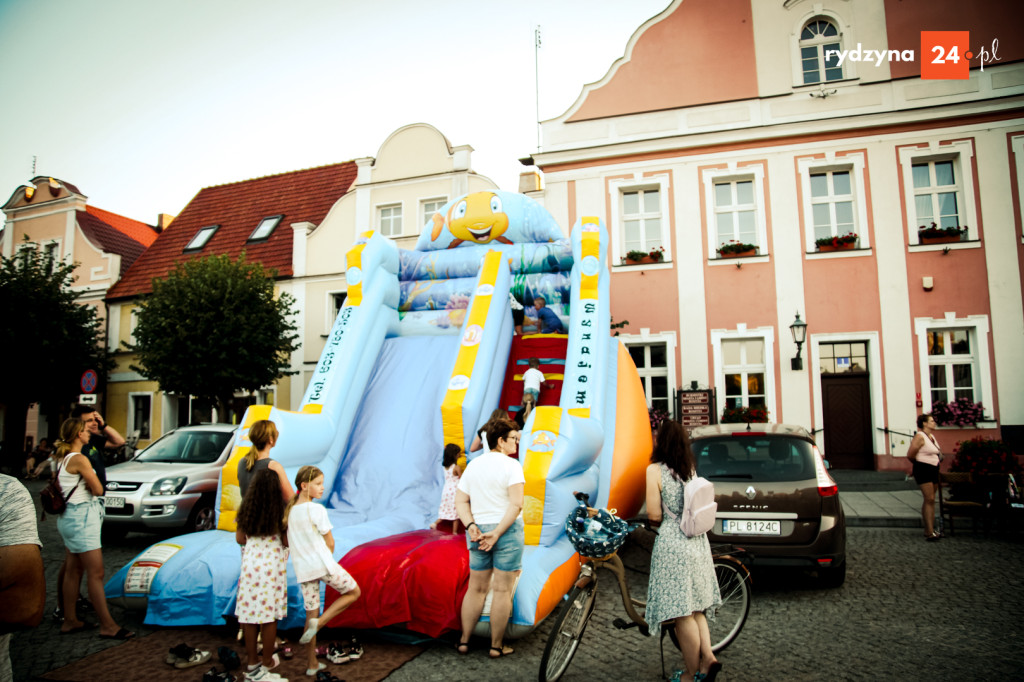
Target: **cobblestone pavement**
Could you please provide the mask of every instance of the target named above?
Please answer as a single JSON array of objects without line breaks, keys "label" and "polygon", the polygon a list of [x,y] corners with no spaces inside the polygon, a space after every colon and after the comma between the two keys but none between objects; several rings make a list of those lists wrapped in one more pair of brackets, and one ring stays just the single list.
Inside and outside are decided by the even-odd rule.
[{"label": "cobblestone pavement", "polygon": [[[1019,679],[1024,668],[1024,588],[1024,544],[1020,535],[983,537],[967,531],[937,543],[924,543],[920,529],[855,527],[848,530],[849,572],[844,588],[820,589],[807,573],[754,571],[754,599],[748,620],[737,640],[721,656],[724,680],[913,679]],[[662,678],[658,642],[631,630],[615,630],[611,620],[625,615],[612,574],[602,571],[595,613],[564,680],[620,679],[640,682]],[[387,677],[394,682],[470,681],[516,681],[537,679],[540,660],[553,617],[534,632],[513,643],[517,653],[501,660],[489,660],[483,642],[467,656],[458,656],[449,642],[437,644]],[[47,617],[39,627],[14,635],[11,651],[16,680],[27,680],[119,643],[101,640],[89,632],[60,637],[59,626]],[[639,531],[622,553],[634,597],[645,598],[649,554],[642,545],[650,540]],[[55,605],[54,584],[64,552],[52,518],[39,525],[48,587],[48,614]],[[133,533],[103,548],[108,577],[160,537],[154,535]],[[112,608],[115,619],[142,636],[154,630],[141,624],[142,614]],[[666,672],[681,662],[666,639]],[[189,672],[181,680],[198,680],[202,674]],[[33,495],[43,486],[32,482]]]}]

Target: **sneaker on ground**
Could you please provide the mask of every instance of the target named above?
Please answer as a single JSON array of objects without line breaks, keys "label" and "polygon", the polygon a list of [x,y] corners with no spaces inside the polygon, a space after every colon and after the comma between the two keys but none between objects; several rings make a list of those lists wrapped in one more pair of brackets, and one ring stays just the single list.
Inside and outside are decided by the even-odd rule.
[{"label": "sneaker on ground", "polygon": [[353,636],[350,641],[343,647],[347,654],[350,660],[358,660],[364,653],[364,649],[355,636]]},{"label": "sneaker on ground", "polygon": [[288,682],[288,680],[280,675],[267,670],[264,666],[260,665],[254,670],[246,672],[244,678],[245,682]]},{"label": "sneaker on ground", "polygon": [[203,651],[196,649],[192,649],[187,657],[183,656],[179,656],[179,660],[174,663],[175,667],[181,669],[192,667],[203,664],[211,659],[211,651]]},{"label": "sneaker on ground", "polygon": [[170,665],[175,665],[180,660],[189,658],[194,650],[194,649],[183,643],[169,649],[167,656],[165,658],[165,662]]},{"label": "sneaker on ground", "polygon": [[338,664],[348,663],[350,659],[349,654],[346,648],[336,643],[328,644],[326,655],[326,657],[331,663]]},{"label": "sneaker on ground", "polygon": [[235,677],[226,671],[221,671],[214,667],[213,667],[203,675],[202,682],[235,682]]},{"label": "sneaker on ground", "polygon": [[61,623],[63,620],[63,610],[59,607],[55,607],[51,615],[52,619],[56,622]]},{"label": "sneaker on ground", "polygon": [[79,614],[84,613],[95,613],[95,609],[91,602],[87,599],[83,597],[79,597],[76,603],[76,609]]}]

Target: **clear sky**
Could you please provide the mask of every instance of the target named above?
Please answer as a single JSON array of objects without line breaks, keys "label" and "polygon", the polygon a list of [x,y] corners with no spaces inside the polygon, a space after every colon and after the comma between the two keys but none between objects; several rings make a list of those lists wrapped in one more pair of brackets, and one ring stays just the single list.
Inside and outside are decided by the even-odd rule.
[{"label": "clear sky", "polygon": [[405,125],[422,121],[436,126],[454,145],[472,145],[474,170],[495,180],[501,188],[516,191],[521,158],[536,150],[533,26],[540,25],[540,118],[560,116],[577,98],[584,84],[601,79],[640,25],[666,8],[671,0],[443,0],[433,3],[402,0],[0,0],[0,203],[31,177],[34,155],[37,175],[55,176],[79,186],[92,205],[153,224],[159,212],[177,214],[202,187],[374,155],[389,134]]}]

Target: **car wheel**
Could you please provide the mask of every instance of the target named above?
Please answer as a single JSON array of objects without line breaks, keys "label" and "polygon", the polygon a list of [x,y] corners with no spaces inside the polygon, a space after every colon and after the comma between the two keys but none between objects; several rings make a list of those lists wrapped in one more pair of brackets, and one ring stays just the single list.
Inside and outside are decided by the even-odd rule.
[{"label": "car wheel", "polygon": [[188,532],[196,532],[214,529],[215,519],[215,511],[211,502],[205,498],[201,498],[196,504],[190,515],[187,527]]},{"label": "car wheel", "polygon": [[819,569],[819,581],[824,587],[833,588],[841,587],[844,583],[846,578],[847,566],[845,559],[840,566],[828,569]]}]

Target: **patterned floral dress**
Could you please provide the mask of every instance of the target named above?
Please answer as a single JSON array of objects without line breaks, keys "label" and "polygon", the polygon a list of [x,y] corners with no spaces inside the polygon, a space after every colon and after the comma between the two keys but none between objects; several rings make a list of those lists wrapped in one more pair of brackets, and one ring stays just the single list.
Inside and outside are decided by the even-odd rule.
[{"label": "patterned floral dress", "polygon": [[279,535],[272,536],[247,536],[242,555],[242,563],[235,612],[239,623],[260,624],[271,622],[284,618],[287,614],[287,561],[288,551],[283,545]]},{"label": "patterned floral dress", "polygon": [[452,521],[458,518],[455,503],[458,482],[460,475],[456,473],[456,469],[457,465],[453,464],[445,471],[441,502],[439,508],[438,518],[442,520]]},{"label": "patterned floral dress", "polygon": [[[722,604],[707,534],[688,539],[679,527],[678,520],[665,514],[655,542],[652,554],[647,606],[645,617],[653,636],[659,636],[662,623],[703,610],[709,619],[713,617],[713,609]],[[663,503],[678,517],[682,514],[684,485],[664,463],[660,464]]]}]

